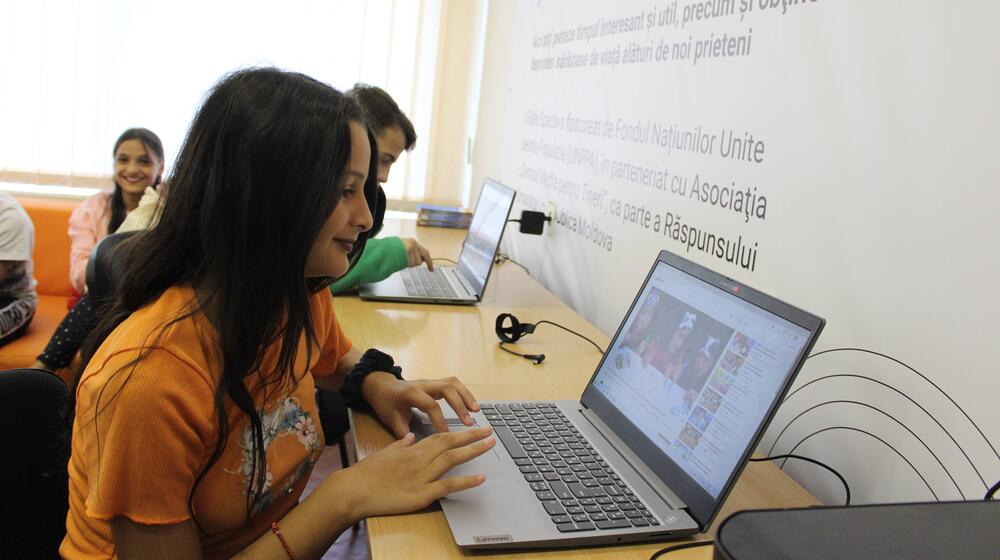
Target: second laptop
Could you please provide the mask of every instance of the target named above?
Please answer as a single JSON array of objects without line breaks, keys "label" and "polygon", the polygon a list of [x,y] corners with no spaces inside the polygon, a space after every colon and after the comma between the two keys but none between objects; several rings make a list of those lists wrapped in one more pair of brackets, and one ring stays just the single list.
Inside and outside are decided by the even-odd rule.
[{"label": "second laptop", "polygon": [[379,282],[360,286],[359,293],[362,299],[424,303],[473,305],[481,301],[516,194],[514,190],[492,179],[486,178],[467,234],[455,267],[436,267],[432,272],[423,266],[404,269]]}]

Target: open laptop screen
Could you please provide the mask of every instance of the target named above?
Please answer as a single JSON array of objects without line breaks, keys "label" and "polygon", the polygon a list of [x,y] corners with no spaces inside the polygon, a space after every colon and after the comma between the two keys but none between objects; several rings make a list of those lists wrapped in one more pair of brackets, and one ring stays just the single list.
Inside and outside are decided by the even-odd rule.
[{"label": "open laptop screen", "polygon": [[704,512],[691,511],[697,521],[707,524],[762,433],[822,325],[821,320],[668,253],[661,254],[584,394],[584,400],[689,507],[701,505]]},{"label": "open laptop screen", "polygon": [[514,198],[515,191],[491,179],[486,179],[480,194],[469,229],[457,262],[457,269],[476,294],[481,295],[485,285],[497,251]]}]

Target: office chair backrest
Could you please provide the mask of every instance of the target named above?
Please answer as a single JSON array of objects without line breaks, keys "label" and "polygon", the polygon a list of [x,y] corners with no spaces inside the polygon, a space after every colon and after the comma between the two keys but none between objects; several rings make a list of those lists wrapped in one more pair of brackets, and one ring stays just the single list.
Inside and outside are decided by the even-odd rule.
[{"label": "office chair backrest", "polygon": [[0,462],[0,486],[4,491],[0,504],[0,555],[12,558],[54,558],[64,536],[68,502],[68,487],[67,466],[69,451],[69,435],[64,416],[68,392],[65,383],[50,371],[36,369],[0,370],[0,452],[3,458]]},{"label": "office chair backrest", "polygon": [[121,257],[115,257],[115,250],[121,242],[133,236],[136,232],[131,231],[112,234],[106,237],[97,244],[92,251],[87,265],[86,276],[87,289],[94,304],[104,303],[105,299],[114,293],[124,269],[124,264]]}]

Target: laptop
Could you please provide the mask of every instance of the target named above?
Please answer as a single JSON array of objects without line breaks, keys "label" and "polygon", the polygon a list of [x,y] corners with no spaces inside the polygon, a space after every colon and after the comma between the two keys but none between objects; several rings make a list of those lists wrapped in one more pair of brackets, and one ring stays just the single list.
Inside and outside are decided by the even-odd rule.
[{"label": "laptop", "polygon": [[404,269],[377,283],[359,286],[361,299],[444,304],[477,304],[481,299],[496,256],[515,196],[514,190],[488,177],[484,182],[456,267],[436,266],[432,272],[423,266]]},{"label": "laptop", "polygon": [[[533,402],[481,402],[481,412],[472,414],[477,425],[491,424],[499,443],[488,453],[454,469],[449,475],[485,473],[488,479],[482,485],[439,500],[457,544],[464,549],[563,547],[636,542],[675,538],[706,531],[737,480],[822,329],[824,320],[664,250],[658,257],[579,401]],[[416,414],[412,428],[419,437],[434,433],[425,415]],[[444,407],[454,430],[462,427],[452,411]]]}]

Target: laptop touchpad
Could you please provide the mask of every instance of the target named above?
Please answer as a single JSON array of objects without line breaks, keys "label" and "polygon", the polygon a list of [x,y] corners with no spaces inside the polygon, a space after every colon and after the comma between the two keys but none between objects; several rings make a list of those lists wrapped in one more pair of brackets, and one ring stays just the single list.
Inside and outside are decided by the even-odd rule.
[{"label": "laptop touchpad", "polygon": [[[460,420],[455,412],[444,402],[439,402],[449,431],[459,431],[475,427],[485,426],[489,423],[483,418],[481,413],[471,413],[473,421],[472,426],[467,426]],[[471,461],[452,470],[450,474],[459,474],[479,472],[489,464],[495,465],[500,463],[500,458],[497,454],[496,446],[487,453]],[[435,429],[428,416],[420,410],[413,409],[413,416],[410,423],[410,429],[415,435],[418,441],[436,433]]]}]

